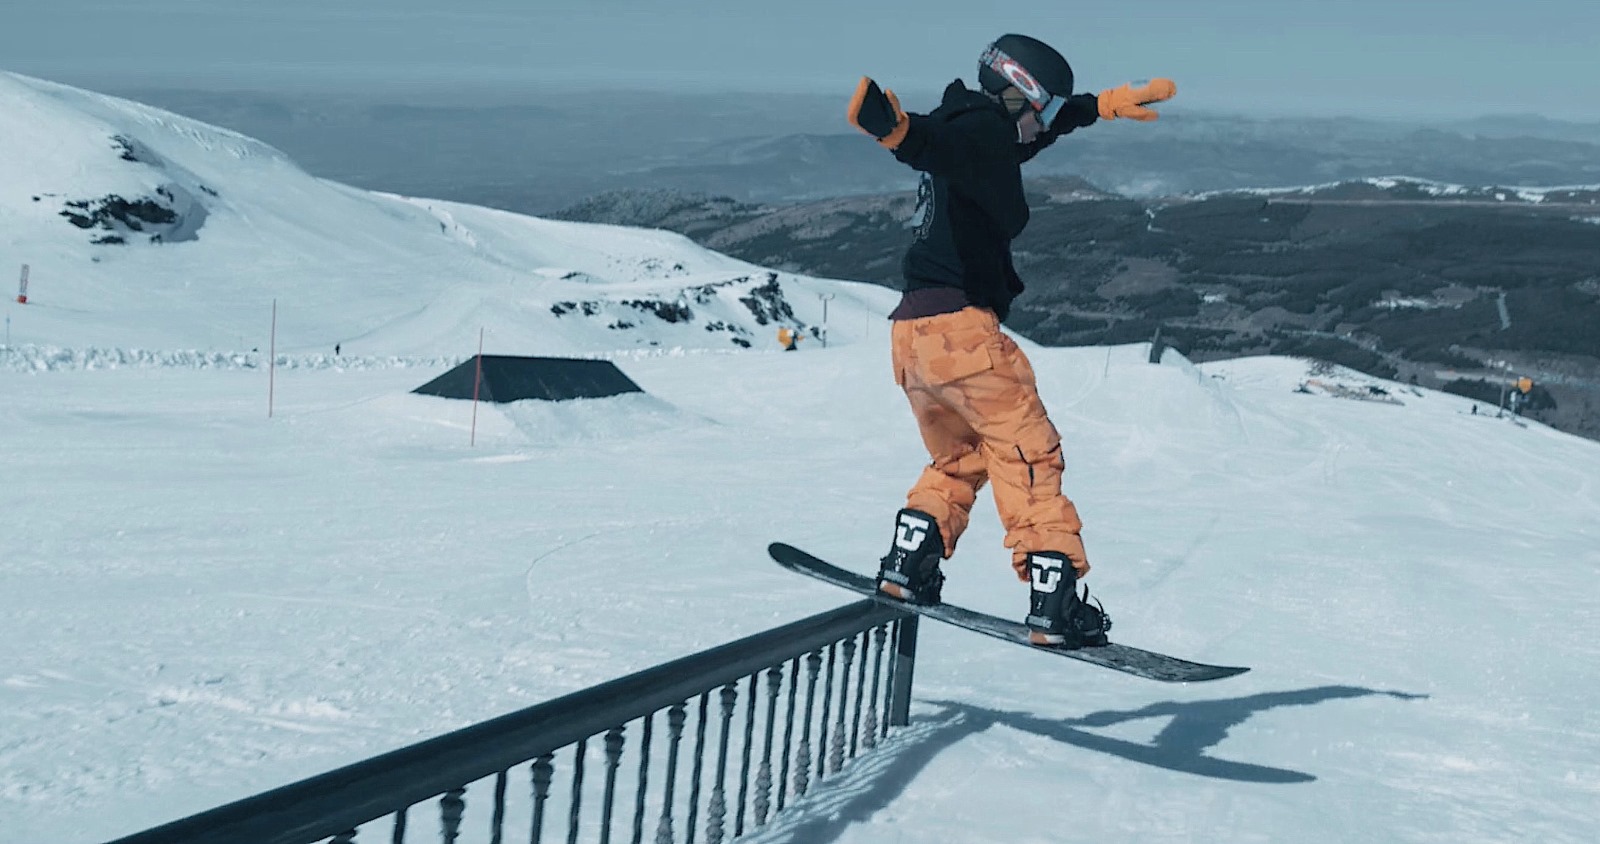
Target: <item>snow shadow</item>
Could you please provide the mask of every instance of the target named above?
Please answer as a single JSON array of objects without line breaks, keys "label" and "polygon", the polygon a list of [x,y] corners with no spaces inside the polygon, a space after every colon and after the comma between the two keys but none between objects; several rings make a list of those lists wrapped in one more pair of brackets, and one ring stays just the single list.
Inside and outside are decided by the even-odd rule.
[{"label": "snow shadow", "polygon": [[970,713],[949,708],[942,712],[915,714],[910,725],[897,730],[875,749],[847,762],[841,770],[814,784],[808,795],[792,800],[771,823],[742,839],[748,844],[817,844],[837,840],[849,826],[867,821],[892,804],[925,767],[947,749],[992,725],[992,721],[974,719]]},{"label": "snow shadow", "polygon": [[[1218,779],[1269,784],[1311,783],[1317,777],[1303,772],[1217,758],[1206,753],[1225,739],[1231,730],[1257,713],[1278,708],[1319,704],[1327,701],[1372,696],[1385,696],[1402,700],[1426,699],[1422,695],[1347,686],[1323,686],[1294,691],[1272,692],[1236,698],[1185,702],[1168,701],[1129,711],[1101,711],[1068,721],[1043,718],[1031,713],[993,710],[950,701],[928,702],[968,715],[970,722],[980,729],[1001,725],[1079,747],[1170,770]],[[1089,730],[1150,718],[1167,718],[1170,722],[1147,744],[1110,737]]]},{"label": "snow shadow", "polygon": [[[1270,784],[1296,784],[1316,781],[1317,777],[1303,772],[1211,757],[1205,753],[1254,714],[1283,707],[1308,706],[1335,700],[1380,696],[1403,700],[1426,699],[1425,695],[1343,686],[1320,687],[1204,701],[1156,703],[1136,710],[1095,712],[1076,719],[1056,720],[1025,712],[1010,712],[942,700],[918,701],[938,708],[932,712],[920,707],[909,726],[897,731],[875,750],[848,762],[843,769],[816,783],[808,795],[792,801],[770,824],[746,836],[749,844],[817,844],[837,840],[849,826],[868,821],[889,807],[937,756],[960,741],[996,726],[1004,726],[1063,743],[1178,772],[1242,782]],[[1088,730],[1151,718],[1170,719],[1166,727],[1148,744],[1104,736]]]}]

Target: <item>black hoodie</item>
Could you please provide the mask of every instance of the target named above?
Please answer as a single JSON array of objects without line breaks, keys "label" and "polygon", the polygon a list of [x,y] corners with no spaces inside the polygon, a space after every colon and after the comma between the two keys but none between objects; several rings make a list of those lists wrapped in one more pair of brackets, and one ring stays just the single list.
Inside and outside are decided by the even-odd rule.
[{"label": "black hoodie", "polygon": [[[1009,244],[1026,226],[1030,214],[1022,186],[1020,165],[1077,126],[1070,125],[1060,132],[1043,132],[1033,144],[1018,144],[1017,125],[1000,103],[956,80],[945,89],[941,105],[928,115],[910,114],[907,135],[893,154],[899,160],[926,174],[920,191],[916,236],[902,263],[906,291],[935,287],[960,288],[970,304],[993,309],[1002,321],[1007,316],[1011,302],[1025,288],[1013,266]],[[1092,103],[1076,102],[1093,95],[1078,95],[1060,122],[1087,125],[1097,117]]]}]

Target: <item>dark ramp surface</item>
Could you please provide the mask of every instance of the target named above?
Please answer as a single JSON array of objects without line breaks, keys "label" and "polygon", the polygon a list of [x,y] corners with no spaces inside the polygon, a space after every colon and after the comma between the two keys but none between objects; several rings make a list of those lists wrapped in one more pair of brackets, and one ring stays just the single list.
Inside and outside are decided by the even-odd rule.
[{"label": "dark ramp surface", "polygon": [[602,360],[484,355],[469,359],[435,379],[415,389],[413,393],[460,399],[474,399],[474,379],[481,361],[481,378],[477,386],[477,398],[489,402],[506,403],[529,399],[552,400],[607,397],[644,391],[611,362]]}]

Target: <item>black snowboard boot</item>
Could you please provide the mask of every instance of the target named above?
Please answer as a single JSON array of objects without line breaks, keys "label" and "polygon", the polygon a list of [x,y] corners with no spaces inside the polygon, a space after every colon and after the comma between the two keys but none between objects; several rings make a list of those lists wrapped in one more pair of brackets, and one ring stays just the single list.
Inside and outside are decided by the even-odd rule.
[{"label": "black snowboard boot", "polygon": [[894,539],[889,552],[880,562],[877,588],[884,593],[904,601],[923,604],[935,604],[939,602],[944,577],[939,568],[943,555],[942,535],[935,518],[918,510],[902,509],[897,515]]},{"label": "black snowboard boot", "polygon": [[1036,552],[1029,555],[1028,562],[1031,583],[1030,610],[1025,622],[1029,629],[1030,641],[1034,644],[1072,648],[1106,645],[1111,622],[1101,606],[1088,604],[1087,587],[1081,599],[1076,590],[1076,575],[1069,559],[1059,552]]}]

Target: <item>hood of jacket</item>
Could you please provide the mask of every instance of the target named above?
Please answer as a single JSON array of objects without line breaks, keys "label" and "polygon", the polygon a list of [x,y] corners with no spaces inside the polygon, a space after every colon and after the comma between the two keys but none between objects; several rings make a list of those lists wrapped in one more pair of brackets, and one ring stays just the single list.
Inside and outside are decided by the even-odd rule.
[{"label": "hood of jacket", "polygon": [[959,78],[948,84],[943,93],[940,104],[930,115],[948,120],[965,113],[979,111],[988,111],[1007,122],[1012,122],[1003,105],[982,92],[967,88],[964,82]]}]

